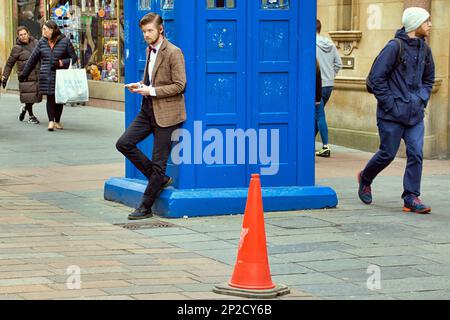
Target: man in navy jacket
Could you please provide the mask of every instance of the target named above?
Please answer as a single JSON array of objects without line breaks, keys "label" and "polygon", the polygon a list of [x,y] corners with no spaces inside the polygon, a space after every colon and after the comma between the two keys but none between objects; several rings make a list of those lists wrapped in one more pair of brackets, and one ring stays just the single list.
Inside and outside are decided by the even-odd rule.
[{"label": "man in navy jacket", "polygon": [[407,163],[403,185],[404,190],[402,196],[404,203],[403,211],[426,214],[431,212],[431,208],[419,199],[423,162],[424,126],[424,112],[431,95],[432,89],[435,79],[435,69],[431,50],[424,40],[425,37],[429,36],[432,25],[430,21],[430,14],[423,8],[413,7],[405,10],[403,16],[403,28],[397,31],[395,36],[396,40],[392,40],[386,45],[377,58],[368,79],[374,94],[378,102],[377,111],[377,122],[380,139],[380,149],[358,175],[359,188],[358,193],[360,199],[367,204],[372,204],[371,185],[376,176],[394,160],[399,148],[401,139],[405,141],[407,153]]}]

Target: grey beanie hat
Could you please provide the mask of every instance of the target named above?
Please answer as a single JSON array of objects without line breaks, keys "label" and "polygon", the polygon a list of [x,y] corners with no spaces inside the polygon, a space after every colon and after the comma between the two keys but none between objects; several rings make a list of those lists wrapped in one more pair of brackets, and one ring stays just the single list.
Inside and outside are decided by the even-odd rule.
[{"label": "grey beanie hat", "polygon": [[430,15],[426,10],[420,7],[412,7],[405,9],[402,20],[403,26],[404,26],[407,33],[415,30],[419,28],[423,23],[429,19]]}]

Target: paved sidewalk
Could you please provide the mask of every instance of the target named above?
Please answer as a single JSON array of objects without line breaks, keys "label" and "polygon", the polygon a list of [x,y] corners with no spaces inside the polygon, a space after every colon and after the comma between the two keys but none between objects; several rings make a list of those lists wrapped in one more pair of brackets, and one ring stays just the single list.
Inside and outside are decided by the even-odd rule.
[{"label": "paved sidewalk", "polygon": [[[36,113],[42,125],[21,124],[17,119],[18,99],[16,95],[2,94],[0,102],[2,117],[0,124],[0,267],[0,299],[230,299],[210,292],[215,285],[229,280],[233,270],[243,216],[229,216],[175,220],[156,218],[145,221],[151,223],[168,223],[168,227],[131,230],[123,228],[130,208],[103,200],[103,185],[106,178],[123,175],[123,159],[113,146],[123,130],[123,112],[85,107],[66,107],[63,116],[64,131],[48,132],[44,103],[37,106]],[[317,158],[317,183],[334,187],[339,197],[338,209],[266,214],[266,228],[270,263],[274,282],[288,285],[293,293],[280,299],[450,299],[450,212],[450,161],[434,160],[425,162],[423,185],[424,200],[432,205],[434,211],[428,216],[402,213],[400,194],[405,160],[399,159],[373,183],[374,204],[368,207],[360,202],[356,193],[356,172],[364,166],[372,154],[333,146],[331,159]],[[372,291],[367,288],[368,268],[372,265],[379,266],[381,274],[381,289]],[[71,265],[81,269],[81,290],[68,290],[67,282],[71,275],[66,272]]]}]

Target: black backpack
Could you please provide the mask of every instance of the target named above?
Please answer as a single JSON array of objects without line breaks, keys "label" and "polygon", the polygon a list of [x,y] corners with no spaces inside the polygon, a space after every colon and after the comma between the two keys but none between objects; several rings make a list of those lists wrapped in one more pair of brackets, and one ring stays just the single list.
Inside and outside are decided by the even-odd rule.
[{"label": "black backpack", "polygon": [[[399,65],[401,64],[402,60],[402,50],[403,52],[402,42],[400,39],[396,38],[392,39],[397,42],[399,46],[399,51],[398,51],[396,64],[395,64],[393,69],[394,69]],[[370,70],[368,75],[366,79],[366,88],[368,92],[372,94],[374,93],[372,87],[372,85],[369,79],[370,79],[371,74],[375,63],[378,58],[379,54],[375,59]]]}]

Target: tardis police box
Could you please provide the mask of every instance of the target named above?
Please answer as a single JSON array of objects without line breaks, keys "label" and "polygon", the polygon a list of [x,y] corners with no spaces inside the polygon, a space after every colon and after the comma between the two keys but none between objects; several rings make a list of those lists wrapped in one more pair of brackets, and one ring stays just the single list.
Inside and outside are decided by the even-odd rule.
[{"label": "tardis police box", "polygon": [[[146,45],[139,28],[139,20],[149,12],[157,12],[164,18],[165,36],[182,50],[185,56],[187,77],[186,100],[187,120],[174,138],[175,142],[167,172],[175,181],[173,186],[163,191],[152,209],[159,216],[171,218],[244,213],[250,175],[256,173],[261,175],[264,211],[285,211],[336,207],[337,195],[331,188],[315,185],[314,122],[316,0],[137,0],[125,2],[125,43],[126,83],[135,82],[143,78]],[[110,178],[105,185],[105,199],[119,202],[137,208],[148,181],[131,163],[126,161],[126,178]],[[138,113],[141,103],[140,97],[127,92],[125,118],[127,127]],[[150,158],[152,153],[152,136],[139,146]]]}]

